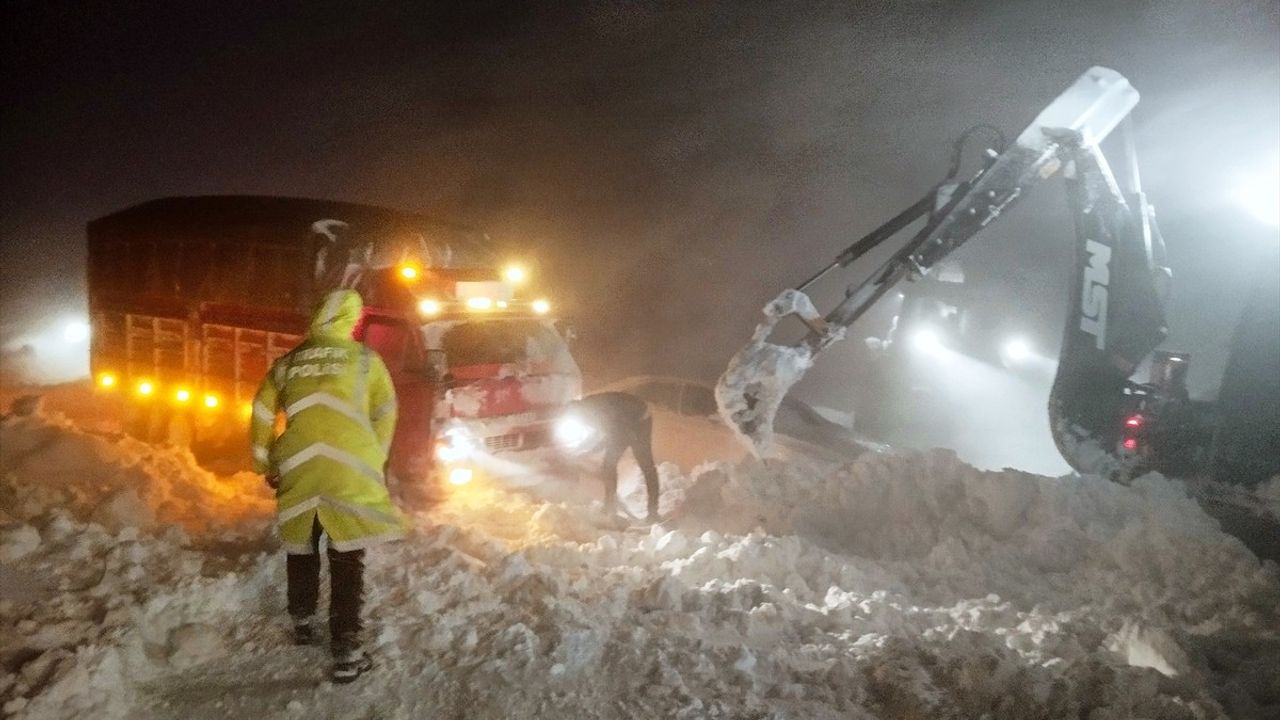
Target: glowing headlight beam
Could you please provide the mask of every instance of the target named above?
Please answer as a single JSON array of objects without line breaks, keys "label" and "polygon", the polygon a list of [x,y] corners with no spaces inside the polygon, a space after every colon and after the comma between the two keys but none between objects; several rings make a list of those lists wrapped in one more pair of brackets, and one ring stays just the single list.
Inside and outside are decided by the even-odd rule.
[{"label": "glowing headlight beam", "polygon": [[1003,353],[1006,359],[1011,362],[1022,362],[1031,357],[1032,352],[1029,344],[1023,338],[1011,338],[1005,342],[1002,348]]},{"label": "glowing headlight beam", "polygon": [[471,457],[479,448],[475,438],[466,430],[454,427],[444,432],[437,441],[435,452],[437,459],[446,463],[455,463]]},{"label": "glowing headlight beam", "polygon": [[68,343],[76,344],[85,341],[89,335],[89,328],[86,323],[77,320],[68,322],[63,328],[62,337]]},{"label": "glowing headlight beam", "polygon": [[567,415],[557,421],[554,428],[555,439],[561,446],[569,450],[576,450],[584,447],[596,432],[594,428],[577,416]]},{"label": "glowing headlight beam", "polygon": [[930,328],[921,328],[912,335],[911,342],[913,348],[918,351],[928,353],[934,353],[943,349],[943,344],[936,331]]},{"label": "glowing headlight beam", "polygon": [[518,265],[510,265],[503,270],[503,279],[507,282],[513,285],[517,285],[521,284],[527,279],[528,275],[525,269]]},{"label": "glowing headlight beam", "polygon": [[1241,179],[1234,190],[1235,201],[1257,220],[1271,226],[1280,226],[1280,153],[1277,153],[1272,162],[1265,168]]}]

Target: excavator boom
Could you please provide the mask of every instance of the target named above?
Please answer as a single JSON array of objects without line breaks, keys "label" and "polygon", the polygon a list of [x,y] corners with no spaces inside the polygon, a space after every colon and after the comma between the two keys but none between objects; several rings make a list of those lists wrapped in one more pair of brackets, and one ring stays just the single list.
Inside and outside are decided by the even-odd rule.
[{"label": "excavator boom", "polygon": [[[1132,371],[1165,336],[1159,285],[1168,272],[1155,263],[1162,250],[1140,192],[1135,188],[1130,202],[1123,196],[1098,146],[1129,114],[1139,97],[1123,76],[1107,68],[1093,67],[1044,109],[1008,148],[989,152],[987,160],[973,177],[956,183],[957,160],[947,178],[905,211],[843,250],[833,262],[797,288],[785,291],[766,306],[765,317],[748,344],[734,356],[715,389],[722,414],[759,456],[767,451],[772,438],[772,420],[786,392],[800,379],[818,354],[844,337],[847,329],[899,281],[920,277],[1007,211],[1037,185],[1060,173],[1065,176],[1077,223],[1078,265],[1060,366],[1050,405],[1055,440],[1068,461],[1079,469],[1096,472],[1099,458],[1112,458],[1109,452],[1098,453],[1095,445],[1108,446]],[[922,218],[924,224],[863,281],[846,287],[843,299],[827,313],[820,313],[804,291],[831,272],[849,265]],[[776,323],[788,315],[797,315],[809,330],[797,344],[779,345],[768,340]]]}]

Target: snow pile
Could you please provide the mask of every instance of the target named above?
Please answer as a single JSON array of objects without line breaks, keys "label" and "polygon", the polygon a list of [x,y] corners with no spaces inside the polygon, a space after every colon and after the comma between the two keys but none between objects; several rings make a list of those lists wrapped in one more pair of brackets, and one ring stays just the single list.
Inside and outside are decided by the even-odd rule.
[{"label": "snow pile", "polygon": [[1261,483],[1255,488],[1254,493],[1258,501],[1273,517],[1280,518],[1280,474],[1273,477],[1269,480]]},{"label": "snow pile", "polygon": [[274,498],[259,476],[248,472],[220,478],[200,468],[187,450],[152,446],[124,436],[86,433],[59,415],[6,418],[0,426],[0,507],[11,520],[27,521],[55,509],[65,510],[82,520],[91,520],[113,530],[128,527],[146,529],[176,526],[195,534],[241,526],[243,532],[261,535],[263,523],[274,509]]},{"label": "snow pile", "polygon": [[85,433],[60,416],[7,417],[0,425],[0,508],[0,662],[6,674],[0,681],[0,707],[6,715],[33,717],[128,717],[135,714],[140,682],[168,668],[181,668],[226,653],[225,625],[268,597],[281,561],[264,553],[274,503],[259,477],[248,473],[221,479],[199,468],[186,450],[153,447],[125,437]]},{"label": "snow pile", "polygon": [[[1019,472],[979,472],[944,452],[902,457],[869,454],[847,465],[798,459],[705,466],[689,477],[663,465],[665,526],[623,531],[603,529],[587,502],[549,502],[478,482],[455,489],[442,504],[419,516],[408,540],[371,551],[368,558],[368,638],[379,668],[349,688],[326,683],[324,649],[288,645],[280,555],[264,530],[256,539],[240,534],[254,519],[187,534],[161,527],[188,512],[158,513],[151,532],[128,526],[116,530],[56,509],[2,530],[2,709],[17,718],[211,717],[726,718],[1264,718],[1280,710],[1280,578],[1206,517],[1181,486],[1152,475],[1125,487],[1090,478],[1053,480]],[[128,441],[117,439],[73,471],[90,478],[140,467],[162,496],[198,494],[208,481],[167,451],[127,458]],[[36,477],[11,473],[13,487]],[[639,485],[631,469],[623,487]]]}]

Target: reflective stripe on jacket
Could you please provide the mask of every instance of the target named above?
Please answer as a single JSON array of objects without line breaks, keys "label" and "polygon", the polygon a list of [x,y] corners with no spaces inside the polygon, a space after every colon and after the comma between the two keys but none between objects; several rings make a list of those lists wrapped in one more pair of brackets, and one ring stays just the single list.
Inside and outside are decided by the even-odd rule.
[{"label": "reflective stripe on jacket", "polygon": [[[280,531],[288,553],[311,554],[310,534],[316,516],[336,550],[346,551],[363,548],[404,535],[404,520],[389,498],[383,472],[396,420],[395,394],[388,372],[378,355],[350,337],[362,309],[361,297],[352,290],[331,291],[314,316],[306,341],[274,363],[254,398],[251,428],[255,472],[278,475],[280,483],[277,493]],[[273,437],[277,412],[284,412],[287,427],[279,437]]]}]

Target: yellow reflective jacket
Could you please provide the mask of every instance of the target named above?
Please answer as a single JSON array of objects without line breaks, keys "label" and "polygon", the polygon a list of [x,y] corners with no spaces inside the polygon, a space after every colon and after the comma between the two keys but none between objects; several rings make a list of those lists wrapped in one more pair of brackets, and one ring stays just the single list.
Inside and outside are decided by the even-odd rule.
[{"label": "yellow reflective jacket", "polygon": [[[404,535],[404,520],[389,498],[383,472],[396,421],[395,392],[384,363],[376,353],[350,338],[362,310],[361,297],[351,289],[329,292],[313,318],[306,340],[274,363],[259,388],[254,400],[251,428],[255,472],[279,477],[277,495],[280,530],[287,553],[311,554],[310,537],[316,516],[336,551],[356,550]],[[286,416],[286,428],[279,437],[273,437],[277,411]]]}]

